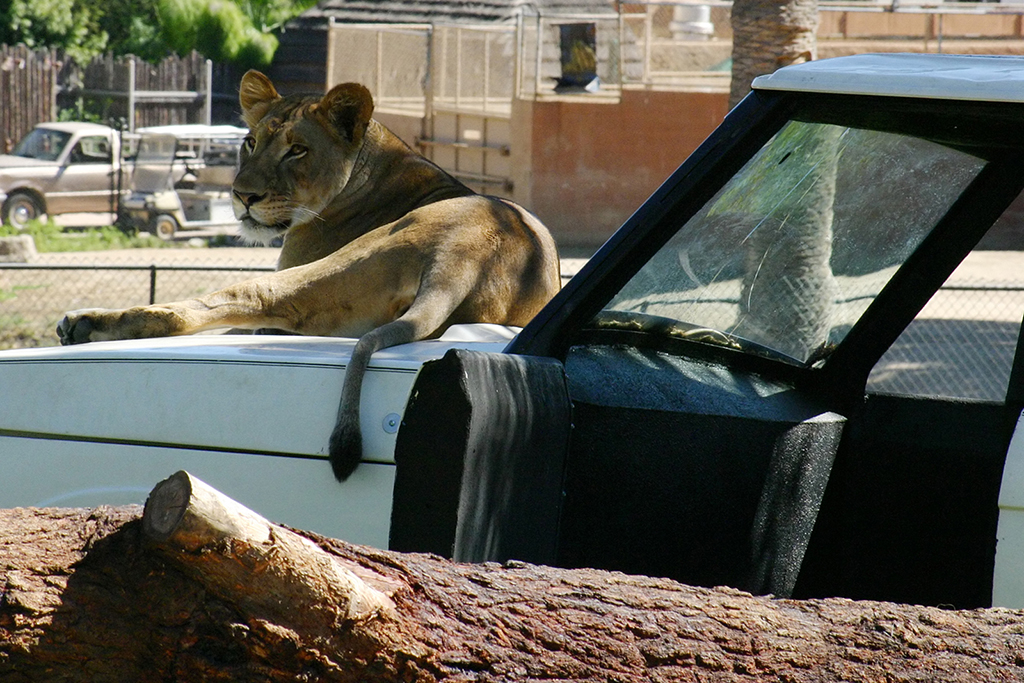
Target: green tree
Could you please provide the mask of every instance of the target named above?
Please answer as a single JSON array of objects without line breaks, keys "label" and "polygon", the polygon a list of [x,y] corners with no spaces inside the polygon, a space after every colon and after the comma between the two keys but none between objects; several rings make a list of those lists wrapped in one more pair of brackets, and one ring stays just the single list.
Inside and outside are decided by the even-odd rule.
[{"label": "green tree", "polygon": [[99,27],[110,36],[107,49],[117,56],[131,54],[155,63],[167,55],[167,48],[160,34],[160,29],[155,0],[87,0],[95,5],[95,10],[99,15]]},{"label": "green tree", "polygon": [[133,54],[149,61],[157,61],[171,51],[186,55],[194,49],[216,61],[231,62],[243,67],[264,67],[270,63],[278,42],[271,33],[288,20],[314,4],[313,0],[0,0],[0,43],[13,44],[23,43],[34,48],[63,48],[75,61],[86,62],[96,55],[109,51],[116,55]]},{"label": "green tree", "polygon": [[0,3],[0,43],[11,44],[22,43],[32,48],[62,48],[74,59],[85,62],[106,50],[109,36],[100,26],[100,16],[91,2],[84,0],[10,0]]},{"label": "green tree", "polygon": [[317,0],[238,0],[239,5],[244,13],[250,20],[254,26],[262,32],[268,33],[280,27],[286,22],[303,11],[315,5]]},{"label": "green tree", "polygon": [[162,39],[169,48],[180,54],[186,54],[194,49],[214,60],[234,63],[244,68],[268,66],[279,42],[270,32],[312,4],[314,0],[244,0],[239,3],[225,0],[158,0],[157,7]]}]

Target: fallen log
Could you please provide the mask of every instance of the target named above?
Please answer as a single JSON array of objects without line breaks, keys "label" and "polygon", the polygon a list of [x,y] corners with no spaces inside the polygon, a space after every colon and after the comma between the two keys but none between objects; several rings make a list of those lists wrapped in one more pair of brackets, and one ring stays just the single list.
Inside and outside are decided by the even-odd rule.
[{"label": "fallen log", "polygon": [[1024,679],[1024,613],[1001,609],[962,611],[840,599],[801,601],[756,597],[729,588],[700,589],[665,580],[594,570],[568,570],[517,563],[457,564],[430,555],[404,554],[356,546],[275,526],[183,473],[157,486],[145,508],[0,510],[0,681],[208,680],[271,681],[661,680],[690,681],[1011,681]]}]

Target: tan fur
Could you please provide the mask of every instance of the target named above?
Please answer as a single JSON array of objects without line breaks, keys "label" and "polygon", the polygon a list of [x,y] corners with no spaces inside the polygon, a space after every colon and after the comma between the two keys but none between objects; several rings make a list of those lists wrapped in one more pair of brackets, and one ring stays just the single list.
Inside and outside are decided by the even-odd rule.
[{"label": "tan fur", "polygon": [[373,106],[369,91],[357,84],[338,85],[322,97],[300,96],[280,97],[267,77],[252,70],[241,79],[240,102],[250,133],[243,145],[233,191],[235,213],[249,239],[266,242],[283,233],[284,241],[276,272],[192,300],[119,310],[95,309],[69,312],[57,328],[62,343],[189,334],[217,328],[276,329],[302,334],[359,337],[344,382],[338,422],[330,441],[330,457],[336,476],[342,481],[357,465],[361,449],[358,421],[358,394],[370,355],[381,348],[439,335],[451,324],[477,322],[525,325],[557,290],[560,284],[557,252],[550,234],[538,220],[512,202],[476,194],[412,150],[371,117]]}]

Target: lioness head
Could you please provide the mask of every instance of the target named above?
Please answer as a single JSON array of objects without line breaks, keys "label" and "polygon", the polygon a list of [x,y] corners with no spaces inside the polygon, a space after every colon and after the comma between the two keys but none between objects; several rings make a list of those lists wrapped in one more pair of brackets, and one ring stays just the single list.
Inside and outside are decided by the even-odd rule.
[{"label": "lioness head", "polygon": [[243,76],[240,86],[240,102],[243,119],[250,130],[241,147],[238,172],[234,181],[232,196],[234,212],[241,223],[243,235],[250,240],[266,244],[291,227],[315,220],[334,197],[340,193],[348,182],[373,110],[372,96],[363,85],[351,83],[335,86],[322,97],[298,95],[283,97],[279,95],[270,80],[260,72],[250,71]]}]

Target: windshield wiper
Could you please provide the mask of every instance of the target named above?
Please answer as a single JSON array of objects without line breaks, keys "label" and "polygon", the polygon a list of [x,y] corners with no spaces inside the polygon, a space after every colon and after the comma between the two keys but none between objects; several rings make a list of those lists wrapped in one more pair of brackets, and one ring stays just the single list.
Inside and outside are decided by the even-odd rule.
[{"label": "windshield wiper", "polygon": [[605,309],[597,315],[590,325],[591,329],[630,332],[635,332],[721,347],[788,364],[802,367],[806,364],[793,357],[764,345],[712,328],[700,326],[661,316],[635,312],[609,310]]}]

